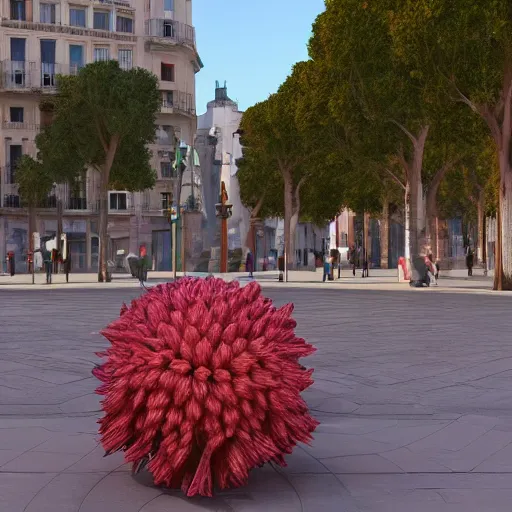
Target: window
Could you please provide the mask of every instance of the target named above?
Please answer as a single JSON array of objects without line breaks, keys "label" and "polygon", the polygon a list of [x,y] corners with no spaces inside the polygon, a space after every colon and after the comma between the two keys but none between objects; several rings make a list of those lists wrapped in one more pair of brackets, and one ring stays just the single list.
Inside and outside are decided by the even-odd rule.
[{"label": "window", "polygon": [[106,61],[110,60],[110,52],[108,46],[107,48],[97,47],[98,48],[94,48],[94,62],[102,61]]},{"label": "window", "polygon": [[11,64],[10,75],[8,75],[8,79],[10,79],[10,87],[26,87],[25,59],[26,54],[25,51],[25,46],[26,40],[22,38],[10,38],[10,52]]},{"label": "window", "polygon": [[121,192],[119,193],[110,193],[110,205],[109,203],[110,210],[114,210],[119,211],[127,210],[127,192]]},{"label": "window", "polygon": [[55,40],[40,40],[41,66],[41,87],[54,87],[56,84],[56,68],[55,64],[56,42]]},{"label": "window", "polygon": [[173,171],[171,162],[162,162],[160,163],[161,177],[163,179],[168,178],[172,178],[173,176]]},{"label": "window", "polygon": [[164,21],[164,24],[163,37],[175,38],[175,31],[174,22],[172,21]]},{"label": "window", "polygon": [[174,91],[166,91],[164,95],[164,106],[169,107],[173,107],[174,103]]},{"label": "window", "polygon": [[161,63],[161,80],[164,81],[174,82],[175,79],[174,66],[175,65],[171,64]]},{"label": "window", "polygon": [[129,18],[123,17],[118,16],[116,19],[117,19],[116,24],[116,31],[119,32],[129,33],[133,33],[133,19]]},{"label": "window", "polygon": [[161,193],[161,198],[162,210],[166,210],[171,208],[172,206],[172,194],[169,192],[164,192],[166,193]]},{"label": "window", "polygon": [[70,8],[70,19],[69,23],[71,26],[82,27],[86,27],[86,10],[84,9],[74,8]]},{"label": "window", "polygon": [[109,12],[99,11],[94,11],[93,20],[93,28],[100,30],[110,30],[110,16]]},{"label": "window", "polygon": [[41,3],[40,6],[40,23],[56,24],[56,8],[55,4]]},{"label": "window", "polygon": [[174,11],[174,0],[164,0],[164,11]]},{"label": "window", "polygon": [[70,73],[74,75],[78,73],[80,69],[84,66],[83,50],[83,46],[79,45],[70,45],[69,48]]},{"label": "window", "polygon": [[129,70],[132,68],[133,64],[133,53],[131,49],[120,49],[118,53],[118,59],[120,68],[124,70]]},{"label": "window", "polygon": [[23,62],[24,64],[25,58],[25,47],[26,39],[20,38],[11,38],[10,41],[11,49],[10,53],[11,61],[16,62]]},{"label": "window", "polygon": [[12,20],[16,20],[25,21],[26,18],[25,13],[25,1],[23,0],[11,0],[10,3],[10,10],[11,18]]},{"label": "window", "polygon": [[22,107],[10,107],[10,122],[15,123],[23,123],[24,121],[24,108]]},{"label": "window", "polygon": [[8,170],[8,179],[9,179],[8,183],[16,183],[15,179],[16,167],[18,162],[22,156],[22,145],[9,145],[9,155],[10,159],[9,161],[10,167]]}]

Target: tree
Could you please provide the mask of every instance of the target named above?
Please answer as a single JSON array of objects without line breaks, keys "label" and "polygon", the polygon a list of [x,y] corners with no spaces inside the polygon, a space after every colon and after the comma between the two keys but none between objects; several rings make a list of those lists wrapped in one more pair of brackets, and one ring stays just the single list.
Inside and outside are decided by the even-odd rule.
[{"label": "tree", "polygon": [[506,0],[494,0],[486,2],[468,2],[464,0],[455,0],[448,2],[441,0],[420,0],[415,2],[398,2],[395,11],[391,17],[392,23],[394,44],[403,58],[420,73],[429,74],[438,78],[455,101],[463,103],[484,120],[495,143],[499,159],[500,175],[499,217],[500,221],[499,238],[502,244],[496,251],[495,289],[512,289],[512,172],[511,161],[512,115],[512,4]]},{"label": "tree", "polygon": [[256,250],[255,243],[255,226],[259,218],[282,217],[284,212],[283,201],[283,184],[281,176],[272,166],[272,162],[266,161],[265,155],[254,152],[249,148],[245,148],[243,158],[237,159],[236,164],[238,169],[237,176],[242,204],[250,211],[250,225],[245,242],[245,246],[249,247],[254,254]]},{"label": "tree", "polygon": [[37,140],[38,147],[43,165],[46,169],[53,169],[56,176],[69,175],[70,169],[77,174],[86,167],[99,174],[99,234],[100,244],[98,281],[107,281],[108,207],[108,191],[112,188],[138,192],[151,187],[155,184],[155,174],[150,165],[150,152],[146,146],[155,139],[155,122],[160,103],[157,77],[143,68],[134,68],[128,71],[122,70],[116,61],[90,63],[75,76],[58,76],[58,94],[55,99],[54,114],[52,124],[44,130]]},{"label": "tree", "polygon": [[33,234],[36,230],[36,209],[42,206],[44,202],[47,198],[54,184],[54,179],[48,171],[40,162],[27,155],[23,155],[17,163],[16,168],[16,181],[18,185],[19,194],[23,204],[28,209],[29,227],[29,250],[33,253],[35,249],[33,242]]},{"label": "tree", "polygon": [[332,99],[329,104],[330,114],[344,130],[344,139],[350,143],[351,151],[371,159],[387,169],[391,161],[399,162],[402,167],[406,209],[406,257],[419,255],[419,225],[421,221],[422,201],[422,171],[425,146],[435,112],[432,108],[433,103],[425,101],[428,89],[422,76],[410,74],[410,70],[395,58],[388,26],[388,11],[390,2],[386,0],[374,3],[357,0],[334,0],[327,3],[326,11],[318,17],[313,27],[313,35],[309,45],[310,56],[320,67],[328,83]]},{"label": "tree", "polygon": [[241,141],[244,158],[247,156],[250,162],[262,162],[269,171],[278,172],[283,182],[285,253],[290,264],[294,261],[294,236],[300,210],[300,191],[308,176],[304,164],[308,155],[308,148],[297,127],[295,121],[296,96],[288,85],[283,85],[279,92],[272,95],[266,100],[247,109],[242,118],[240,129],[242,133]]}]

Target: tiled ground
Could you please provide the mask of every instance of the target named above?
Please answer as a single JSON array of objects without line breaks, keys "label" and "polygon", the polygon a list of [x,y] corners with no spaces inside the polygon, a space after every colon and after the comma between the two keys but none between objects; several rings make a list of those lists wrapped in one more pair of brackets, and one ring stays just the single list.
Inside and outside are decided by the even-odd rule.
[{"label": "tiled ground", "polygon": [[316,383],[305,395],[320,423],[313,446],[299,448],[288,460],[288,468],[278,470],[268,467],[254,471],[248,488],[201,500],[188,500],[134,482],[119,455],[104,458],[96,439],[99,400],[93,393],[96,383],[89,373],[95,361],[94,352],[106,345],[97,332],[118,314],[120,304],[139,291],[126,289],[19,291],[5,287],[0,293],[0,512],[161,512],[165,511],[306,512],[509,512],[512,495],[512,297],[414,290],[394,291],[283,288],[266,290],[279,303],[294,300],[300,333],[319,348],[307,362],[316,368]]}]

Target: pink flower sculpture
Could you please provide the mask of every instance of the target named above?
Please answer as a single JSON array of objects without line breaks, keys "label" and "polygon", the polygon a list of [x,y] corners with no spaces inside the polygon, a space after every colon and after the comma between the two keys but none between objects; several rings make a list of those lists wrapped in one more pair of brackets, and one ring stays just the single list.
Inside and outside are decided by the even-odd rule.
[{"label": "pink flower sculpture", "polygon": [[99,422],[102,443],[107,455],[123,449],[126,459],[136,467],[149,458],[147,467],[156,485],[181,489],[188,495],[212,496],[213,486],[223,489],[246,485],[250,469],[271,461],[285,466],[283,455],[289,454],[298,442],[308,443],[318,422],[309,415],[307,405],[299,394],[312,384],[311,372],[299,364],[299,358],[312,354],[315,349],[293,333],[296,323],[291,317],[293,304],[276,309],[270,300],[262,296],[259,284],[252,283],[244,287],[215,278],[202,279],[184,278],[176,282],[155,287],[128,306],[123,306],[120,317],[101,333],[112,343],[107,352],[97,354],[107,360],[92,372],[103,383],[96,392],[105,396],[102,402],[105,415]]}]

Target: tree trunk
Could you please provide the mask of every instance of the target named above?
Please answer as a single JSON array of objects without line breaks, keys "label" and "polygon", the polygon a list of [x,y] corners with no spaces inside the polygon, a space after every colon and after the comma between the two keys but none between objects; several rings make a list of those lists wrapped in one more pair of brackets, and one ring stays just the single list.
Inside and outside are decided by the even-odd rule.
[{"label": "tree trunk", "polygon": [[501,237],[501,262],[502,284],[501,290],[512,290],[512,170],[507,162],[508,168],[502,177],[500,189],[500,203]]},{"label": "tree trunk", "polygon": [[389,214],[389,202],[385,199],[382,211],[382,217],[380,221],[380,241],[381,263],[381,269],[389,269],[389,227],[390,223]]},{"label": "tree trunk", "polygon": [[101,170],[100,177],[99,202],[99,252],[99,260],[98,282],[108,282],[107,254],[108,238],[108,210],[109,212],[108,195],[109,187],[108,182],[108,178],[106,178],[104,170]]},{"label": "tree trunk", "polygon": [[256,257],[255,236],[255,226],[259,220],[259,214],[263,205],[264,200],[264,196],[259,199],[257,203],[251,212],[249,222],[249,229],[245,241],[245,245]]},{"label": "tree trunk", "polygon": [[34,252],[36,248],[34,246],[34,237],[33,235],[36,230],[36,207],[28,205],[28,226],[29,250],[32,255],[32,262],[28,269],[28,272],[32,272],[32,267],[35,263]]},{"label": "tree trunk", "polygon": [[295,247],[297,227],[299,218],[299,212],[295,207],[292,215],[290,223],[290,254],[293,259],[288,259],[290,268],[294,268],[296,264],[296,252]]},{"label": "tree trunk", "polygon": [[495,254],[494,286],[494,290],[500,291],[503,290],[503,276],[502,255],[502,251],[501,212],[501,192],[499,195],[499,204],[497,209],[496,226]]},{"label": "tree trunk", "polygon": [[404,221],[405,229],[405,244],[404,256],[407,261],[409,261],[411,256],[410,247],[410,219],[411,215],[410,200],[410,185],[408,181],[406,186],[404,202],[405,206],[405,217]]},{"label": "tree trunk", "polygon": [[409,182],[410,188],[410,254],[411,258],[415,258],[420,255],[419,238],[419,227],[420,211],[422,195],[422,167],[425,144],[429,129],[429,126],[423,128],[414,144],[414,152],[413,159],[410,171],[410,178]]},{"label": "tree trunk", "polygon": [[291,238],[291,223],[293,211],[293,182],[291,174],[288,170],[282,172],[284,183],[284,238],[285,252],[288,268],[294,260],[293,257],[293,245]]},{"label": "tree trunk", "polygon": [[110,175],[110,171],[112,167],[120,139],[117,134],[112,136],[110,143],[106,151],[105,163],[98,169],[100,173],[99,208],[99,261],[98,282],[110,282],[110,277],[108,271],[107,257],[108,239],[108,213],[109,209],[108,198]]},{"label": "tree trunk", "polygon": [[438,251],[437,214],[437,196],[440,184],[448,171],[453,167],[454,162],[448,162],[440,168],[437,171],[432,179],[427,192],[426,201],[426,218],[427,216],[426,233],[427,243],[430,247],[430,251],[437,259]]},{"label": "tree trunk", "polygon": [[477,209],[478,235],[477,244],[477,260],[480,264],[484,262],[484,252],[485,238],[484,234],[485,230],[485,193],[483,189],[480,189],[478,194]]}]

